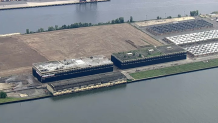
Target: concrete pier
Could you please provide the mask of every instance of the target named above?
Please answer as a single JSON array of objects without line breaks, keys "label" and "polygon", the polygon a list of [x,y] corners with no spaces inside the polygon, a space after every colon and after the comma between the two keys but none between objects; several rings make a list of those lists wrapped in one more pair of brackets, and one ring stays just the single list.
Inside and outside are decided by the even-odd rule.
[{"label": "concrete pier", "polygon": [[[8,2],[0,2],[0,10],[4,10],[17,9],[32,8],[40,7],[55,6],[69,5],[72,4],[79,4],[92,3],[94,2],[90,0],[88,0],[85,2],[80,2],[80,0],[66,0],[64,1],[57,1],[41,2],[16,2],[18,3],[12,2],[14,3]],[[102,2],[111,1],[109,0],[96,0],[98,1],[93,1],[96,2]]]}]

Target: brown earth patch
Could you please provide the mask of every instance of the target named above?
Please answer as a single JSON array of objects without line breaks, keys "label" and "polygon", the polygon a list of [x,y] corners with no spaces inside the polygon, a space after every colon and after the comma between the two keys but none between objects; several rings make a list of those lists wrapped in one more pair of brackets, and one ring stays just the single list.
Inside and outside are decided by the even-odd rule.
[{"label": "brown earth patch", "polygon": [[46,61],[47,59],[40,55],[35,51],[29,47],[29,46],[24,43],[19,41],[15,38],[11,37],[4,37],[0,38],[0,76],[7,73],[4,72],[17,69],[23,67],[31,66],[34,62]]},{"label": "brown earth patch", "polygon": [[136,46],[141,47],[151,44],[161,45],[161,43],[153,39],[151,42],[151,37],[135,28],[128,24],[117,24],[115,25],[109,25],[89,27],[84,28],[72,29],[56,31],[49,32],[39,33],[28,35],[21,35],[16,37],[21,40],[37,51],[46,58],[50,60],[59,60],[67,58],[76,58],[85,56],[100,55],[106,55],[108,58],[113,53],[131,50],[135,50],[137,48],[125,41],[127,40],[132,41]]}]

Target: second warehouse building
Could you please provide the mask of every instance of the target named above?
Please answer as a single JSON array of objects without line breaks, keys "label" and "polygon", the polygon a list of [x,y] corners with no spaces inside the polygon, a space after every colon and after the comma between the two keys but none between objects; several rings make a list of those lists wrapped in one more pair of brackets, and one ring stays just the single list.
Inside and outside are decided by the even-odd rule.
[{"label": "second warehouse building", "polygon": [[137,50],[125,52],[115,53],[111,55],[111,59],[116,66],[121,69],[125,69],[137,67],[150,65],[162,63],[174,61],[186,59],[186,55],[187,55],[186,51],[182,48],[178,46],[173,44],[174,45],[168,45],[156,47],[149,47]]}]

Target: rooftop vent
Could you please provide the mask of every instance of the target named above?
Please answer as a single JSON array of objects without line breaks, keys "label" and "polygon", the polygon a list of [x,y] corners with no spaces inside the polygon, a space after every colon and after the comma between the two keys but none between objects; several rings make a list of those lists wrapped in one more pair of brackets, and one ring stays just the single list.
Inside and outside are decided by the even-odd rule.
[{"label": "rooftop vent", "polygon": [[152,52],[154,51],[154,49],[150,49],[147,51]]},{"label": "rooftop vent", "polygon": [[133,53],[127,53],[127,55],[133,55]]},{"label": "rooftop vent", "polygon": [[173,48],[170,46],[168,46],[167,49],[170,50]]}]

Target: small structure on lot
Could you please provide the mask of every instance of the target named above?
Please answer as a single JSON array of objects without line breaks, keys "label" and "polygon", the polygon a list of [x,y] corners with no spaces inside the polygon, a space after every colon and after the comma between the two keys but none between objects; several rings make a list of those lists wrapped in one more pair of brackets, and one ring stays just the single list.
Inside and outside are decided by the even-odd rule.
[{"label": "small structure on lot", "polygon": [[108,72],[112,72],[113,70],[113,63],[108,59],[104,56],[92,56],[94,57],[84,58],[74,59],[70,59],[59,61],[50,61],[39,63],[34,63],[32,66],[32,72],[35,77],[41,82],[48,82],[60,80],[65,79],[73,78],[77,77],[84,76],[101,73]]},{"label": "small structure on lot", "polygon": [[[144,48],[137,50],[125,52],[117,53],[115,53],[111,55],[111,59],[115,65],[121,69],[125,69],[137,67],[144,66],[161,63],[186,59],[186,51],[180,47],[176,45],[172,44],[174,45],[168,45],[156,47],[150,47]],[[132,53],[132,55],[128,55],[131,53]]]},{"label": "small structure on lot", "polygon": [[47,89],[55,96],[72,93],[94,89],[105,87],[114,86],[114,85],[123,84],[127,83],[127,79],[126,78],[122,73],[118,72],[109,72],[107,73],[99,74],[82,77],[75,78],[71,79],[63,80],[55,82],[47,83]]}]

